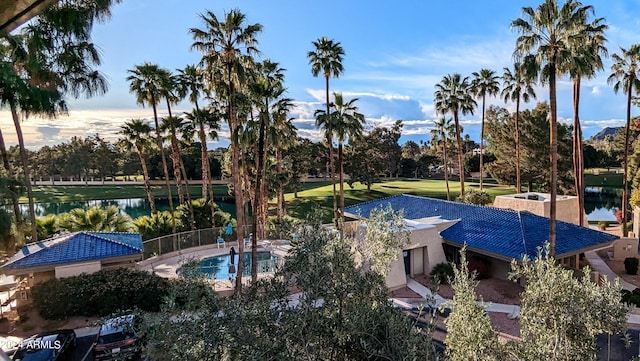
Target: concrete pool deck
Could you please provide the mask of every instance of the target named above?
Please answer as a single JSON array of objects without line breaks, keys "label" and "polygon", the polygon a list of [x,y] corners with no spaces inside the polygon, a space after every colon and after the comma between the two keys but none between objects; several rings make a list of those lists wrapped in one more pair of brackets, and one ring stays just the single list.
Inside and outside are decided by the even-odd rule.
[{"label": "concrete pool deck", "polygon": [[[229,254],[231,247],[234,247],[237,253],[238,247],[236,242],[227,242],[222,248],[216,244],[190,248],[176,252],[172,252],[164,255],[152,257],[136,263],[136,269],[150,272],[162,277],[170,279],[179,277],[177,270],[186,262],[192,260],[200,260],[211,257]],[[273,255],[283,259],[286,255],[290,247],[287,240],[272,240],[268,241],[259,241],[257,251],[271,251]],[[210,281],[216,291],[233,291],[235,284],[235,280],[211,279]],[[251,252],[251,246],[245,247],[245,252]],[[246,281],[250,283],[251,277],[245,277]]]}]

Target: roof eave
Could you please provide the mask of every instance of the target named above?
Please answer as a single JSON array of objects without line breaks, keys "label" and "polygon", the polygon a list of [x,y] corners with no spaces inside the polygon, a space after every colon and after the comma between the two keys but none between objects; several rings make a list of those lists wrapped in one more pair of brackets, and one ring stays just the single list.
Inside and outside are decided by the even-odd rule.
[{"label": "roof eave", "polygon": [[103,265],[106,263],[115,263],[129,261],[137,261],[141,259],[142,253],[137,253],[137,254],[91,259],[81,260],[73,262],[57,263],[33,267],[15,268],[7,268],[1,267],[0,271],[7,275],[22,275],[26,274],[43,272],[54,271],[56,267],[61,267],[93,262],[99,261]]}]

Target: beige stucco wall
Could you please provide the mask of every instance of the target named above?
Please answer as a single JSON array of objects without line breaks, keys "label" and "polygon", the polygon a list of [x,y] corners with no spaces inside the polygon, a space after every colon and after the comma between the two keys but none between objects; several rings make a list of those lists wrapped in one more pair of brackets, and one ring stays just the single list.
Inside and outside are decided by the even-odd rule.
[{"label": "beige stucco wall", "polygon": [[[411,230],[410,240],[408,244],[403,247],[403,251],[410,251],[411,267],[411,273],[414,275],[430,273],[433,268],[436,264],[446,262],[446,258],[442,246],[442,241],[437,227],[415,229]],[[392,263],[390,271],[386,278],[386,285],[391,290],[400,288],[406,286],[406,276],[404,266],[403,252],[399,250],[397,259]],[[427,256],[424,255],[424,247],[427,247]]]},{"label": "beige stucco wall", "polygon": [[[525,199],[517,198],[512,195],[497,196],[494,201],[494,208],[510,209],[518,211],[526,211],[544,217],[549,217],[550,213],[550,207],[549,194],[539,193],[532,193],[544,198],[544,200],[530,200],[525,198],[528,193],[522,193]],[[586,224],[586,214],[578,208],[578,198],[574,196],[568,196],[560,195],[556,197],[557,211],[557,219],[569,223],[578,224],[581,216]]]},{"label": "beige stucco wall", "polygon": [[95,261],[93,262],[89,262],[77,264],[63,266],[59,266],[55,268],[55,277],[58,278],[70,277],[79,275],[83,273],[90,274],[99,271],[101,268],[101,261]]},{"label": "beige stucco wall", "polygon": [[628,257],[638,257],[638,238],[622,238],[613,242],[613,258],[619,260],[623,260]]}]

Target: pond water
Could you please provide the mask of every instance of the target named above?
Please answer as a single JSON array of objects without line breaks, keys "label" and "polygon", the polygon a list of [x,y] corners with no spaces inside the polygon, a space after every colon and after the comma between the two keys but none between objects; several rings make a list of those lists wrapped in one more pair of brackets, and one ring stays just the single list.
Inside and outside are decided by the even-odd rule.
[{"label": "pond water", "polygon": [[[45,216],[49,214],[58,214],[68,212],[72,209],[77,208],[88,208],[93,206],[106,207],[116,205],[121,211],[134,219],[146,215],[150,215],[151,211],[148,198],[129,198],[127,199],[97,200],[47,203],[35,203],[35,212],[38,217]],[[235,205],[232,199],[224,199],[216,200],[216,204],[224,211],[229,213],[235,218]],[[168,198],[160,198],[155,200],[156,207],[158,211],[165,211],[169,210],[169,202]],[[22,210],[24,214],[28,213],[28,204],[21,204]],[[178,200],[173,198],[174,207],[178,204]],[[10,209],[10,205],[5,205],[5,208]]]},{"label": "pond water", "polygon": [[620,210],[622,199],[622,189],[609,187],[586,187],[585,192],[585,213],[586,211],[588,221],[616,221],[615,213]]}]

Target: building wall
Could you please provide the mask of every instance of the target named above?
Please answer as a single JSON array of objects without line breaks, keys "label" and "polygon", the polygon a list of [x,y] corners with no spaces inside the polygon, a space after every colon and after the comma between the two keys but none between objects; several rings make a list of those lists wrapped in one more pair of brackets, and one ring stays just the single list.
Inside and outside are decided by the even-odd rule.
[{"label": "building wall", "polygon": [[61,278],[70,277],[79,275],[83,273],[90,274],[99,271],[101,268],[101,261],[95,261],[93,262],[88,262],[84,263],[61,266],[55,268],[55,278]]},{"label": "building wall", "polygon": [[[525,211],[548,218],[550,215],[550,203],[547,199],[549,198],[549,194],[540,194],[540,196],[545,197],[545,201],[516,198],[512,195],[504,196],[497,196],[494,201],[494,207],[504,209],[510,209],[518,211]],[[578,224],[581,216],[586,224],[586,214],[578,208],[578,198],[574,196],[563,196],[561,195],[556,197],[557,211],[557,220],[563,221],[569,223]]]},{"label": "building wall", "polygon": [[628,257],[638,257],[638,238],[621,238],[613,242],[613,258],[617,260],[623,260]]},{"label": "building wall", "polygon": [[[386,284],[389,289],[394,290],[406,286],[406,277],[404,265],[403,251],[410,251],[411,266],[410,271],[411,275],[429,274],[435,265],[446,261],[442,245],[442,239],[439,234],[438,229],[434,227],[415,229],[411,231],[409,243],[402,248],[398,253],[398,257],[391,265],[391,269],[386,278]],[[427,256],[424,255],[424,248],[427,248]]]}]

